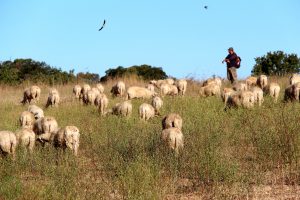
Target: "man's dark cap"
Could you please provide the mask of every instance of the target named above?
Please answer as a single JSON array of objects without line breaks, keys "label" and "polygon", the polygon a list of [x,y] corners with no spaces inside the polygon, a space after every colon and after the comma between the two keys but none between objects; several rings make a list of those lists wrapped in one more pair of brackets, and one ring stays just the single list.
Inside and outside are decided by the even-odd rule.
[{"label": "man's dark cap", "polygon": [[233,47],[231,47],[227,50],[231,51],[234,51]]}]

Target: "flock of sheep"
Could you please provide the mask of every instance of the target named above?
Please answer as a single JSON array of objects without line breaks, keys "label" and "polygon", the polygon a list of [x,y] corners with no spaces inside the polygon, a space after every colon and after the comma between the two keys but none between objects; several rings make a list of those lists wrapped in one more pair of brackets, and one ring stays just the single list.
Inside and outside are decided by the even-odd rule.
[{"label": "flock of sheep", "polygon": [[[126,89],[124,81],[118,81],[111,89],[111,94],[115,97],[125,97],[125,101],[115,104],[112,108],[108,109],[109,98],[104,94],[104,88],[102,84],[98,84],[93,88],[87,84],[74,86],[73,91],[75,98],[87,105],[95,105],[102,117],[111,114],[127,117],[131,115],[133,107],[130,99],[140,98],[143,99],[151,99],[151,104],[143,103],[139,106],[139,118],[146,121],[160,114],[160,110],[163,106],[163,102],[162,98],[166,95],[174,96],[179,95],[184,96],[187,88],[187,80],[179,80],[175,81],[171,78],[163,80],[153,80],[145,87],[133,86]],[[21,113],[20,119],[20,124],[21,128],[15,132],[7,131],[0,131],[0,149],[5,154],[12,154],[14,159],[17,144],[32,152],[37,140],[43,144],[50,143],[55,147],[64,149],[68,148],[72,150],[75,156],[77,156],[79,145],[80,132],[76,126],[67,126],[60,129],[55,117],[45,116],[43,110],[35,105],[29,105],[28,110]],[[199,92],[200,96],[206,97],[211,96],[221,97],[225,104],[225,109],[241,107],[246,108],[252,108],[256,103],[260,107],[264,100],[264,94],[268,94],[277,102],[279,97],[280,89],[279,84],[274,82],[268,83],[268,77],[264,75],[256,77],[248,77],[245,81],[237,82],[230,87],[222,87],[222,81],[219,77],[210,78],[203,82]],[[162,118],[162,129],[161,138],[167,146],[178,154],[179,150],[183,148],[182,118],[177,113],[172,113]],[[285,90],[284,100],[289,101],[300,100],[300,75],[295,74],[290,77],[290,84]],[[41,94],[41,89],[37,86],[32,86],[24,90],[22,104],[30,103],[29,104],[38,102]],[[51,106],[57,107],[60,101],[60,97],[59,92],[55,89],[51,89],[48,96],[46,107]],[[159,93],[155,92],[157,87]]]}]

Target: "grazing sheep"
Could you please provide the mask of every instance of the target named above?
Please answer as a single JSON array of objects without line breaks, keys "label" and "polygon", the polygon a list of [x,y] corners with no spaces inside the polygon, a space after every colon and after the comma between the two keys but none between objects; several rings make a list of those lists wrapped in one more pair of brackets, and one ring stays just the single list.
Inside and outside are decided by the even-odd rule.
[{"label": "grazing sheep", "polygon": [[296,83],[300,82],[300,74],[293,74],[290,78],[290,85],[292,85]]},{"label": "grazing sheep", "polygon": [[177,81],[177,86],[179,94],[183,96],[183,94],[184,96],[187,88],[187,81],[183,79]]},{"label": "grazing sheep", "polygon": [[280,92],[280,87],[278,83],[270,83],[267,88],[267,91],[272,98],[273,98],[275,103],[277,102]]},{"label": "grazing sheep", "polygon": [[157,96],[153,98],[152,101],[152,106],[154,107],[155,111],[156,114],[159,115],[160,115],[160,112],[159,111],[163,105],[163,100],[159,97]]},{"label": "grazing sheep", "polygon": [[233,85],[233,89],[236,91],[247,91],[248,89],[247,84],[242,82],[238,82],[240,83],[236,83]]},{"label": "grazing sheep", "polygon": [[264,90],[267,86],[268,84],[268,79],[266,75],[260,75],[257,80],[257,84],[260,88]]},{"label": "grazing sheep", "polygon": [[173,127],[177,128],[181,130],[182,128],[182,119],[179,114],[172,113],[164,117],[162,121],[162,125],[163,129],[171,128]]},{"label": "grazing sheep", "polygon": [[56,133],[51,136],[51,142],[53,142],[53,145],[58,148],[59,147],[64,149],[68,148],[71,149],[75,156],[79,155],[78,154],[79,143],[80,135],[79,129],[75,126],[67,126],[64,128],[59,129]]},{"label": "grazing sheep", "polygon": [[84,84],[81,90],[80,100],[81,98],[85,104],[86,103],[87,97],[88,90],[89,92],[91,89],[90,85],[86,84]]},{"label": "grazing sheep", "polygon": [[231,88],[223,88],[223,90],[221,96],[224,103],[226,104],[228,99],[230,95],[236,92],[236,91]]},{"label": "grazing sheep", "polygon": [[34,134],[33,130],[27,128],[23,128],[20,130],[16,131],[16,135],[17,143],[26,149],[27,147],[29,151],[31,153],[32,153],[35,145],[35,132]]},{"label": "grazing sheep", "polygon": [[159,80],[155,81],[157,80],[154,80],[150,81],[150,84],[152,84],[156,86],[157,88],[161,88],[162,85],[165,84],[173,85],[174,84],[174,80],[170,78],[169,79]]},{"label": "grazing sheep", "polygon": [[211,96],[220,96],[220,92],[221,93],[219,85],[215,83],[211,83],[209,84],[201,87],[199,92],[200,96],[206,97]]},{"label": "grazing sheep", "polygon": [[146,88],[134,86],[127,88],[127,99],[132,99],[136,98],[149,99],[154,96],[155,96],[155,92],[151,91]]},{"label": "grazing sheep", "polygon": [[167,78],[166,80],[165,78],[165,82],[171,85],[173,85],[175,81],[173,81],[175,80],[171,78]]},{"label": "grazing sheep", "polygon": [[8,154],[11,154],[13,158],[14,160],[15,158],[15,152],[17,144],[17,141],[16,137],[14,133],[9,131],[0,131],[0,150],[4,156]]},{"label": "grazing sheep", "polygon": [[123,97],[125,94],[125,87],[126,89],[125,84],[123,81],[119,81],[116,83],[117,84],[113,86],[111,90],[112,95],[114,96],[118,96]]},{"label": "grazing sheep", "polygon": [[73,94],[74,94],[76,99],[80,99],[81,90],[82,90],[81,86],[79,85],[75,85],[73,89]]},{"label": "grazing sheep", "polygon": [[298,82],[292,85],[293,89],[293,93],[294,93],[295,100],[300,101],[300,82]]},{"label": "grazing sheep", "polygon": [[111,112],[112,112],[112,114],[125,116],[126,117],[131,115],[132,111],[132,105],[130,101],[124,101],[126,102],[118,103],[113,107]]},{"label": "grazing sheep", "polygon": [[35,105],[31,105],[28,107],[28,111],[32,113],[34,115],[35,119],[39,119],[44,117],[44,113],[42,109],[39,107]]},{"label": "grazing sheep", "polygon": [[35,118],[33,114],[32,113],[28,111],[25,111],[21,113],[21,115],[19,119],[21,127],[26,128],[33,129],[33,126],[35,122]]},{"label": "grazing sheep", "polygon": [[98,83],[97,85],[96,83],[96,87],[100,93],[101,94],[105,93],[104,92],[104,86],[102,84]]},{"label": "grazing sheep", "polygon": [[147,89],[153,92],[155,92],[155,86],[152,84],[148,84],[146,87]]},{"label": "grazing sheep", "polygon": [[251,90],[254,96],[254,100],[256,104],[257,102],[259,106],[261,106],[264,100],[263,94],[263,90],[260,88],[255,86],[255,88],[254,86]]},{"label": "grazing sheep", "polygon": [[51,89],[49,93],[48,99],[47,101],[46,108],[50,106],[53,107],[53,106],[58,107],[59,101],[60,103],[60,99],[59,92],[55,89]]},{"label": "grazing sheep", "polygon": [[147,121],[148,120],[151,118],[153,118],[155,115],[155,110],[152,105],[145,103],[143,103],[139,108],[139,115],[140,119]]},{"label": "grazing sheep", "polygon": [[234,107],[236,108],[240,107],[247,108],[253,108],[254,106],[254,102],[255,102],[253,93],[250,91],[240,91],[242,92],[237,92],[230,95],[227,101],[227,103],[226,108],[230,108]]},{"label": "grazing sheep", "polygon": [[245,81],[248,87],[249,88],[253,86],[256,86],[257,82],[257,77],[255,77],[251,76],[247,78],[246,81]]},{"label": "grazing sheep", "polygon": [[95,103],[98,107],[98,109],[101,114],[101,115],[105,115],[106,113],[106,108],[107,110],[109,100],[108,99],[106,95],[104,94],[99,94],[96,99],[95,102]]},{"label": "grazing sheep", "polygon": [[215,78],[210,78],[203,82],[202,86],[206,86],[211,84],[215,84],[219,86],[220,88],[222,86],[222,82],[221,78],[217,77],[213,77]]},{"label": "grazing sheep", "polygon": [[58,124],[54,117],[47,117],[46,115],[46,117],[39,119],[35,122],[34,129],[34,131],[37,135],[37,139],[43,143],[48,142],[50,141],[51,135],[55,134],[57,132],[58,128]]},{"label": "grazing sheep", "polygon": [[178,95],[178,90],[177,86],[168,84],[169,83],[165,83],[161,85],[160,88],[160,92],[161,96],[168,95],[175,96],[173,95]]},{"label": "grazing sheep", "polygon": [[88,91],[85,98],[84,98],[85,100],[84,101],[87,105],[91,105],[95,104],[95,101],[97,97],[100,93],[99,93],[98,89],[94,88],[92,88],[92,89]]},{"label": "grazing sheep", "polygon": [[23,100],[20,102],[23,104],[29,103],[30,104],[32,100],[36,103],[37,102],[39,101],[41,90],[38,86],[31,86],[31,87],[24,90],[23,96]]},{"label": "grazing sheep", "polygon": [[179,151],[179,150],[183,149],[184,145],[183,134],[180,129],[176,128],[167,128],[169,129],[164,129],[161,134],[161,138],[164,143],[171,149],[178,155]]}]

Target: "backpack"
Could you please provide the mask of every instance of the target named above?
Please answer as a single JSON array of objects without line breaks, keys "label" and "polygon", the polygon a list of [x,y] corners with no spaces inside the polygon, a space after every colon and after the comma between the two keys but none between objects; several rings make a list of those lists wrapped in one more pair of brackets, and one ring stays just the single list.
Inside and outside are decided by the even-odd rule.
[{"label": "backpack", "polygon": [[238,56],[237,57],[236,64],[236,68],[240,68],[241,63],[242,59]]}]

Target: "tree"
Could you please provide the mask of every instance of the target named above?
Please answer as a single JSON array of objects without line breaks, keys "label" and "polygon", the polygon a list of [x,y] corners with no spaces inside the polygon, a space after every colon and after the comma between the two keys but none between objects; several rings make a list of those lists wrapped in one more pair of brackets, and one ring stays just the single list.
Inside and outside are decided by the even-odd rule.
[{"label": "tree", "polygon": [[281,76],[294,73],[299,73],[300,71],[300,58],[295,54],[287,54],[282,51],[276,51],[274,52],[268,52],[267,55],[260,57],[255,58],[256,63],[253,68],[252,70],[252,74],[255,75],[265,74],[266,75],[274,75]]}]

